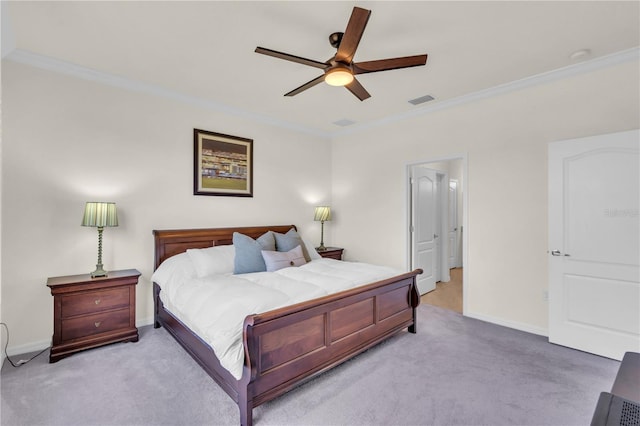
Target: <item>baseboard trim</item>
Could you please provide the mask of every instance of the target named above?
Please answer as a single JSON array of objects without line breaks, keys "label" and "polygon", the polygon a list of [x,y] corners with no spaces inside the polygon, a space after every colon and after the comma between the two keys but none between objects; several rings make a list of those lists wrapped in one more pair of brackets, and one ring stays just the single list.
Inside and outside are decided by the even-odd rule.
[{"label": "baseboard trim", "polygon": [[[528,324],[512,321],[486,315],[474,313],[465,313],[465,316],[498,325],[542,336],[548,337],[548,330],[540,327],[535,327]],[[41,340],[41,341],[15,346],[7,347],[7,354],[12,357],[16,355],[37,352],[47,348],[51,345],[51,340]],[[136,321],[136,326],[139,327],[145,326],[153,324],[153,317],[146,317]],[[4,354],[2,354],[2,359],[0,364],[3,364],[5,359]]]},{"label": "baseboard trim", "polygon": [[11,357],[41,351],[51,346],[51,340],[50,339],[14,346],[9,346],[7,349],[7,355]]},{"label": "baseboard trim", "polygon": [[495,317],[482,314],[472,313],[466,313],[464,315],[470,318],[476,319],[498,325],[542,336],[548,337],[548,330],[544,328],[540,327],[536,327],[529,324],[522,323],[503,319]]},{"label": "baseboard trim", "polygon": [[136,320],[136,327],[138,327],[138,328],[143,326],[152,325],[154,321],[154,318],[152,317],[147,317],[145,318],[144,318]]},{"label": "baseboard trim", "polygon": [[[42,340],[21,345],[13,346],[9,346],[7,349],[7,354],[11,357],[19,355],[32,353],[41,351],[51,346],[51,339],[47,340]],[[136,326],[140,327],[154,324],[153,323],[153,317],[146,317],[136,321]],[[0,365],[4,363],[5,357],[3,352]]]}]

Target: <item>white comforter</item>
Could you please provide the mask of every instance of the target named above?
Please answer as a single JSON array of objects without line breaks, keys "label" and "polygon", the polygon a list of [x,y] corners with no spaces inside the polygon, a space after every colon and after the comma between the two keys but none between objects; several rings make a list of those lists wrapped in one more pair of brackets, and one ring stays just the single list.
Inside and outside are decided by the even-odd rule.
[{"label": "white comforter", "polygon": [[262,272],[238,275],[214,275],[203,278],[191,278],[183,281],[164,283],[162,287],[160,297],[166,309],[171,312],[212,347],[222,365],[237,379],[241,378],[244,359],[242,336],[242,327],[246,315],[265,312],[278,308],[334,293],[394,276],[403,272],[392,268],[360,263],[346,262],[323,258],[312,261],[302,266],[282,269],[275,272]]}]

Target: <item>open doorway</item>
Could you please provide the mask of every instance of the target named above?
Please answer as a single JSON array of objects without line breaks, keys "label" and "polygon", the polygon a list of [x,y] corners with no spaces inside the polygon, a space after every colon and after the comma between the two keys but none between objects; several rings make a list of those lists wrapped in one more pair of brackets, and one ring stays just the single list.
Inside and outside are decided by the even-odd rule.
[{"label": "open doorway", "polygon": [[463,313],[465,286],[463,263],[466,256],[464,226],[466,219],[466,184],[465,177],[466,157],[454,157],[446,159],[416,163],[407,166],[408,206],[408,264],[411,269],[418,267],[423,269],[422,282],[418,283],[422,302]]}]

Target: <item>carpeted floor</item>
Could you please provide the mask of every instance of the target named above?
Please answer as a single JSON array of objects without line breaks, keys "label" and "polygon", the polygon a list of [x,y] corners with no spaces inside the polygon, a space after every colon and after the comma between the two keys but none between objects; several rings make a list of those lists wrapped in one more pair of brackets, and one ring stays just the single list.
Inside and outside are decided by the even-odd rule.
[{"label": "carpeted floor", "polygon": [[[253,409],[255,426],[271,425],[589,425],[599,392],[611,389],[619,362],[550,344],[542,337],[467,318],[451,311],[427,305],[420,305],[417,335],[403,333],[269,403]],[[24,425],[216,425],[240,423],[237,407],[164,330],[142,327],[140,342],[116,344],[80,353],[50,365],[46,353],[18,369],[6,362],[1,373],[1,408],[0,421],[3,426]]]}]

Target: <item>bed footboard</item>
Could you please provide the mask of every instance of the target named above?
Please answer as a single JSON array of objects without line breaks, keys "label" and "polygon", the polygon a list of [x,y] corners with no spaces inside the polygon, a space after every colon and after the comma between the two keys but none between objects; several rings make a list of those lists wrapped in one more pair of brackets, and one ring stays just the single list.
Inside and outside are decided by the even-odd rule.
[{"label": "bed footboard", "polygon": [[409,273],[363,287],[323,298],[258,315],[247,316],[244,326],[245,368],[238,398],[242,425],[251,426],[253,408],[286,392],[295,386],[355,356],[405,328],[416,333],[416,309],[420,300],[415,281],[416,276],[422,270],[417,270]]}]

